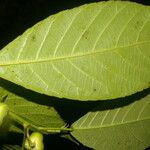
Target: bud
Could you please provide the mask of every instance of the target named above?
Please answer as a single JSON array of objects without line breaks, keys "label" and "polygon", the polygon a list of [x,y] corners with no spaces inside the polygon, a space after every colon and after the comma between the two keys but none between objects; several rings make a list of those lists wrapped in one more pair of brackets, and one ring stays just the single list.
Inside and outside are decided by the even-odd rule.
[{"label": "bud", "polygon": [[5,120],[8,115],[8,113],[9,109],[7,105],[3,103],[0,103],[0,126],[3,124],[4,120],[4,118]]},{"label": "bud", "polygon": [[37,132],[33,132],[25,141],[25,148],[28,150],[44,150],[43,137],[43,135],[41,133]]}]

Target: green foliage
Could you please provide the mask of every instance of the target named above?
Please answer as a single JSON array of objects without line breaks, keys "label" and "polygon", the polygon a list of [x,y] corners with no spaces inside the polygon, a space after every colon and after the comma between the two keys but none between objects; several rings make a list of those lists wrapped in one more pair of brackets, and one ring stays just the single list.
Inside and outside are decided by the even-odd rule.
[{"label": "green foliage", "polygon": [[149,68],[150,64],[149,58],[150,54],[149,47],[150,43],[149,36],[149,31],[150,21],[149,23],[150,8],[135,3],[123,2],[102,2],[82,6],[74,9],[61,12],[48,18],[34,26],[3,49],[0,53],[0,77],[4,78],[29,89],[52,96],[63,97],[71,99],[87,100],[108,99],[122,97],[129,95],[146,88],[149,86],[150,74]]},{"label": "green foliage", "polygon": [[22,148],[20,146],[16,145],[4,145],[0,147],[1,150],[20,150]]},{"label": "green foliage", "polygon": [[[4,101],[4,102],[9,108],[11,117],[16,118],[17,118],[16,122],[24,123],[27,125],[31,125],[32,127],[33,128],[40,127],[43,132],[52,132],[58,129],[58,131],[65,125],[64,121],[61,118],[53,106],[47,105],[38,104],[38,102],[44,100],[40,98],[42,97],[38,97],[33,94],[32,93],[32,96],[30,92],[26,92],[23,94],[28,94],[27,97],[23,96],[25,97],[18,96],[18,95],[7,90],[1,87],[0,88],[0,96],[2,99],[0,101]],[[15,86],[12,86],[14,92],[18,90],[19,89]],[[9,85],[10,86],[7,82],[5,82],[2,80],[0,80],[1,84],[4,82],[5,85]],[[33,99],[33,98],[35,99],[37,103],[29,101]],[[23,91],[21,90],[22,91],[18,91],[18,94]],[[12,132],[13,130],[13,128],[9,128],[11,129]]]},{"label": "green foliage", "polygon": [[[130,2],[102,2],[87,4],[70,10],[66,10],[51,16],[35,25],[28,30],[5,47],[0,52],[0,102],[9,108],[9,121],[5,130],[9,133],[24,134],[22,149],[26,146],[30,149],[29,139],[33,136],[34,141],[36,139],[32,133],[29,137],[31,131],[34,133],[41,133],[39,139],[43,141],[42,134],[58,134],[69,139],[75,143],[80,143],[86,146],[97,150],[102,149],[122,150],[133,149],[144,149],[150,146],[150,92],[149,94],[150,77],[150,7]],[[0,149],[18,149],[21,147],[15,145],[5,144],[0,147]],[[0,135],[3,129],[0,128]],[[36,149],[40,148],[40,144]]]},{"label": "green foliage", "polygon": [[[80,118],[72,125],[74,129],[72,133],[72,135],[78,139],[81,142],[86,145],[95,149],[99,149],[104,150],[109,149],[114,150],[118,149],[122,150],[131,149],[139,150],[144,149],[150,145],[150,111],[150,94],[143,98],[139,98],[139,99],[123,107],[118,107],[117,103],[112,105],[111,109],[103,109],[107,107],[108,102],[104,104],[95,108]],[[129,98],[125,98],[122,102],[128,101]]]}]

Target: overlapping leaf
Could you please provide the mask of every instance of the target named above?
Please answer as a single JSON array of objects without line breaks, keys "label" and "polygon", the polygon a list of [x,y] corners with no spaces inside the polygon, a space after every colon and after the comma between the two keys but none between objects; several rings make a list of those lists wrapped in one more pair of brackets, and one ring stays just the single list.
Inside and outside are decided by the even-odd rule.
[{"label": "overlapping leaf", "polygon": [[72,133],[73,136],[78,140],[85,145],[95,149],[96,150],[104,150],[108,149],[115,150],[128,150],[126,149],[139,150],[144,149],[150,146],[150,93],[149,95],[145,97],[126,106],[122,107],[115,108],[116,104],[113,105],[112,109],[108,109],[101,111],[99,111],[100,107],[104,109],[108,107],[108,103],[97,108],[97,111],[89,112],[78,120],[72,125],[74,129]]},{"label": "overlapping leaf", "polygon": [[17,145],[0,145],[0,150],[20,150],[21,148],[21,146]]},{"label": "overlapping leaf", "polygon": [[[21,118],[23,122],[21,123],[27,123],[32,126],[35,126],[43,128],[40,130],[44,130],[45,128],[45,132],[47,132],[46,130],[52,130],[58,129],[64,126],[65,124],[65,123],[61,118],[55,109],[51,106],[42,105],[34,102],[32,102],[23,97],[19,96],[15,95],[17,94],[12,93],[1,87],[0,88],[0,101],[4,101],[8,106],[10,110],[10,113],[12,113],[15,115],[16,115]],[[16,127],[15,129],[13,125],[10,129],[11,130],[15,131],[19,131]],[[34,94],[32,95],[28,95],[28,99],[29,97],[33,98],[35,97]],[[42,100],[44,100],[37,97],[36,101]],[[1,80],[0,80],[1,82],[3,81]],[[17,121],[17,118],[16,119]]]},{"label": "overlapping leaf", "polygon": [[150,36],[150,7],[130,2],[100,2],[82,6],[71,10],[64,11],[49,17],[28,30],[7,46],[0,51],[0,77],[4,78],[29,89],[52,96],[63,97],[71,99],[88,100],[109,99],[126,96],[148,87],[150,80]]}]

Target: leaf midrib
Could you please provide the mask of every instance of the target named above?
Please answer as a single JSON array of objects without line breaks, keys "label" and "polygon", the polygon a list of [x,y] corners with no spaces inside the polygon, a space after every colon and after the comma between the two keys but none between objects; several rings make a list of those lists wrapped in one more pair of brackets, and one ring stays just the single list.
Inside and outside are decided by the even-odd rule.
[{"label": "leaf midrib", "polygon": [[32,60],[20,61],[17,62],[13,61],[15,62],[11,62],[3,63],[1,62],[0,66],[4,67],[4,66],[19,65],[29,64],[38,63],[43,63],[53,61],[57,61],[67,59],[71,59],[79,57],[82,57],[90,55],[94,55],[98,53],[102,54],[106,52],[115,51],[117,51],[117,49],[131,47],[137,46],[141,44],[141,45],[149,43],[150,41],[144,41],[140,42],[132,44],[126,46],[122,46],[108,49],[104,49],[102,50],[90,52],[84,53],[80,53],[76,55],[69,56],[59,57],[47,59]]},{"label": "leaf midrib", "polygon": [[134,123],[142,121],[150,120],[150,117],[142,119],[141,119],[129,121],[127,122],[119,123],[107,125],[96,126],[92,127],[88,127],[82,128],[84,127],[81,128],[76,127],[78,128],[74,127],[73,126],[73,130],[85,130],[98,129],[110,127],[122,125]]}]

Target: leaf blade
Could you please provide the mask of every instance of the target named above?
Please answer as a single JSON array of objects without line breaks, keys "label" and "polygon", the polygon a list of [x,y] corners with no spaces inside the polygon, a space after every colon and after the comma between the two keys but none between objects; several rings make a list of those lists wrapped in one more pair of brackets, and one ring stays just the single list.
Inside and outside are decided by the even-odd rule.
[{"label": "leaf blade", "polygon": [[[72,133],[73,136],[82,143],[90,147],[98,150],[99,149],[143,149],[148,148],[150,144],[149,140],[150,134],[149,130],[150,118],[150,95],[147,95],[147,96],[124,107],[122,107],[111,109],[107,109],[102,111],[98,110],[94,112],[94,111],[89,112],[85,115],[75,122],[74,122],[72,126],[74,129]],[[107,105],[107,101],[106,104],[104,105]]]},{"label": "leaf blade", "polygon": [[[26,124],[30,125],[31,129],[33,126],[35,130],[35,127],[40,128],[42,132],[49,133],[54,131],[55,133],[55,130],[59,130],[61,132],[62,127],[64,127],[66,123],[65,123],[61,117],[52,105],[41,104],[37,103],[43,99],[41,97],[37,97],[34,93],[32,93],[26,92],[22,90],[18,91],[22,93],[28,94],[27,97],[25,97],[18,95],[17,94],[7,90],[1,86],[3,81],[1,78],[0,91],[0,103],[1,101],[8,105],[10,113],[10,117],[13,117],[14,115],[19,117],[24,122],[20,122],[18,123],[22,123],[22,125]],[[9,126],[11,127],[8,129],[12,132],[20,132],[20,130],[16,128],[14,123],[18,122],[19,121],[17,120],[13,120],[14,122],[11,122],[10,120],[10,124],[12,123],[14,124]],[[13,86],[11,87],[11,83],[4,82],[4,84],[8,84],[8,85],[11,89],[13,87],[13,91],[18,90],[17,87],[15,90],[15,86]],[[36,102],[31,101],[31,99],[34,100],[36,99]],[[10,118],[13,119],[17,119],[15,118]],[[11,115],[14,114],[13,116]]]},{"label": "leaf blade", "polygon": [[[6,79],[30,89],[42,93],[52,96],[63,97],[71,99],[88,100],[111,99],[129,95],[146,88],[149,87],[150,75],[149,69],[150,63],[149,56],[150,38],[149,33],[150,19],[150,11],[149,7],[143,6],[138,4],[126,2],[104,2],[100,3],[95,3],[83,6],[56,14],[39,23],[32,28],[26,31],[23,36],[19,37],[13,42],[1,51],[0,56],[0,76]],[[125,19],[121,19],[123,15]]]},{"label": "leaf blade", "polygon": [[0,148],[2,150],[20,150],[21,148],[21,146],[19,145],[10,145],[6,144],[8,145],[4,144],[6,145],[1,145]]}]

